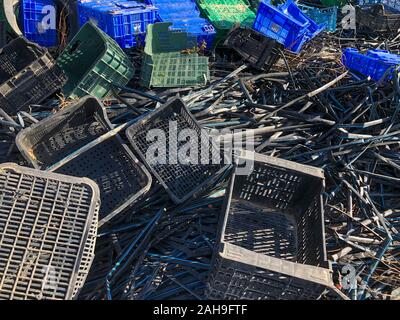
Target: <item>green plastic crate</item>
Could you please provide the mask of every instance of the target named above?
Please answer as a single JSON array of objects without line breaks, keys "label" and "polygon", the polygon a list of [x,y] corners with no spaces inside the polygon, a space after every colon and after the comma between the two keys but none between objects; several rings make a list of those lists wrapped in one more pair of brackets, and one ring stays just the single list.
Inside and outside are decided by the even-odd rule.
[{"label": "green plastic crate", "polygon": [[134,68],[130,60],[115,41],[91,22],[87,22],[80,30],[65,49],[57,60],[58,65],[63,69],[68,78],[67,84],[63,87],[63,93],[66,97],[73,98],[79,98],[87,95],[91,95],[101,99],[107,96],[111,90],[111,84],[125,86],[134,75]]},{"label": "green plastic crate", "polygon": [[217,41],[221,40],[235,24],[240,23],[241,26],[246,27],[252,27],[254,21],[256,16],[254,11],[251,8],[250,3],[246,0],[196,0],[201,12],[210,20],[217,32]]},{"label": "green plastic crate", "polygon": [[196,37],[191,37],[185,32],[168,30],[172,23],[167,23],[158,23],[148,26],[147,30],[145,52],[143,59],[140,80],[140,84],[145,87],[181,87],[203,85],[207,83],[210,79],[209,65],[209,57],[200,56],[196,53],[182,53],[182,50],[193,49],[197,44]]}]

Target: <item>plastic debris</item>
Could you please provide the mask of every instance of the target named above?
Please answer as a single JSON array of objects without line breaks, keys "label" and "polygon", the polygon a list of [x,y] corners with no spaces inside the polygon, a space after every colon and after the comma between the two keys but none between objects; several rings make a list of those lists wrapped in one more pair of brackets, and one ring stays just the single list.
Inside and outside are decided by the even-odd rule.
[{"label": "plastic debris", "polygon": [[[0,52],[0,172],[0,299],[165,300],[246,299],[395,300],[399,297],[400,163],[399,159],[400,125],[400,36],[389,18],[398,0],[310,1],[285,2],[217,0],[143,1],[138,4],[128,0],[56,1],[57,46],[46,49],[25,39],[17,27],[33,23],[22,14],[22,0],[0,0],[0,24],[3,47]],[[111,19],[106,22],[87,12],[90,20],[79,28],[79,8],[92,8]],[[151,6],[157,10],[133,16],[124,13]],[[368,26],[353,9],[371,14]],[[336,6],[338,10],[336,19],[329,8]],[[213,43],[206,37],[217,31]],[[204,22],[214,26],[200,30]]]}]

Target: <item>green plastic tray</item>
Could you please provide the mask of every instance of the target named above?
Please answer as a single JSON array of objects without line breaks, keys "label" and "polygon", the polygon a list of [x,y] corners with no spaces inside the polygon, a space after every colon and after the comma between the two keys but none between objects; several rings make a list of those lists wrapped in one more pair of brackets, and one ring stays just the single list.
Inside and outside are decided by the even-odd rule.
[{"label": "green plastic tray", "polygon": [[111,90],[111,84],[125,86],[134,75],[134,68],[130,60],[114,40],[92,23],[88,21],[80,30],[65,49],[56,62],[64,71],[68,77],[68,81],[63,88],[63,93],[66,97],[73,98],[79,98],[87,95],[91,95],[101,99],[107,96]]},{"label": "green plastic tray", "polygon": [[246,27],[252,27],[254,21],[256,16],[254,11],[251,8],[250,3],[246,0],[196,0],[198,4],[200,11],[210,20],[217,32],[217,41],[221,40],[235,24],[240,23],[241,26]]},{"label": "green plastic tray", "polygon": [[197,44],[196,38],[188,36],[185,32],[178,32],[169,30],[170,23],[157,23],[148,26],[146,40],[145,53],[143,59],[140,80],[141,85],[148,88],[153,87],[181,87],[203,85],[207,83],[210,79],[210,74],[208,64],[208,57],[200,56],[196,53],[188,53],[187,49],[193,49]]}]

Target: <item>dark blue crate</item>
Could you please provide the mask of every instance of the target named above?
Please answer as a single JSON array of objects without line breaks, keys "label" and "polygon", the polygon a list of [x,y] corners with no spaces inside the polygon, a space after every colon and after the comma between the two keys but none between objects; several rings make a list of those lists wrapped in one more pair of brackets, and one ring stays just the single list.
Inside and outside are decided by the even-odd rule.
[{"label": "dark blue crate", "polygon": [[300,52],[303,44],[318,35],[325,27],[325,25],[318,25],[311,19],[304,14],[295,4],[292,0],[289,0],[285,3],[277,7],[271,5],[268,0],[264,0],[260,4],[253,27],[257,31],[277,41],[285,46],[285,48],[296,53]]},{"label": "dark blue crate", "polygon": [[127,0],[117,1],[104,0],[92,1],[82,0],[78,2],[78,10],[80,25],[84,25],[89,20],[93,21],[98,27],[109,35],[123,48],[127,48],[136,47],[139,43],[143,44],[144,42],[147,25],[157,22],[157,10],[154,6]]},{"label": "dark blue crate", "polygon": [[370,50],[365,54],[361,54],[357,49],[351,48],[346,48],[343,52],[342,60],[344,65],[350,70],[358,73],[366,77],[371,77],[372,80],[379,81],[388,69],[392,69],[392,70],[383,81],[386,82],[392,79],[396,66],[400,66],[400,56],[396,55],[384,50]]},{"label": "dark blue crate", "polygon": [[[27,39],[40,45],[46,47],[53,47],[58,45],[57,32],[57,12],[55,0],[21,0],[21,19],[23,23],[23,33]],[[50,21],[54,21],[54,26],[51,25]],[[53,17],[49,16],[53,14]]]},{"label": "dark blue crate", "polygon": [[216,31],[210,22],[206,19],[200,16],[200,12],[196,3],[194,0],[144,0],[149,4],[156,6],[158,10],[158,21],[163,22],[172,22],[171,30],[181,30],[188,33],[192,36],[196,37],[199,44],[205,41],[207,45],[207,48],[211,48],[215,39]]}]

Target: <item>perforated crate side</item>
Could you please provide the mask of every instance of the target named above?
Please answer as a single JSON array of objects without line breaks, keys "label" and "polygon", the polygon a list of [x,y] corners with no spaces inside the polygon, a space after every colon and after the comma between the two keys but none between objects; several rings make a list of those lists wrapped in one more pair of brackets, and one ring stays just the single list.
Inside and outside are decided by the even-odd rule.
[{"label": "perforated crate side", "polygon": [[133,1],[116,1],[90,2],[78,1],[78,8],[80,23],[83,26],[87,21],[91,21],[112,38],[123,48],[127,48],[136,47],[139,43],[143,44],[147,26],[157,21],[157,9],[156,7]]},{"label": "perforated crate side", "polygon": [[82,258],[78,272],[72,296],[74,300],[77,299],[80,291],[84,285],[95,257],[95,249],[97,234],[98,226],[98,222],[100,206],[100,202],[98,202],[94,213],[93,218],[89,231],[87,240],[84,247]]},{"label": "perforated crate side", "polygon": [[303,44],[317,35],[324,29],[325,25],[318,25],[311,19],[304,15],[292,0],[287,0],[285,3],[276,7],[267,2],[261,2],[253,25],[253,29],[277,41],[285,46],[285,48],[295,53],[299,53]]},{"label": "perforated crate side", "polygon": [[125,86],[134,75],[134,68],[128,57],[114,40],[92,23],[88,22],[82,27],[56,61],[64,71],[68,78],[68,82],[63,88],[63,92],[66,97],[73,98],[78,98],[88,95],[92,95],[100,99],[106,97],[111,91],[111,84]]},{"label": "perforated crate side", "polygon": [[142,68],[144,68],[143,74],[144,78],[141,82],[142,85],[146,85],[148,77],[144,75],[151,70],[151,80],[148,86],[151,87],[179,87],[205,85],[210,79],[210,73],[208,63],[208,57],[203,57],[196,54],[183,54],[171,52],[172,53],[163,53],[152,55],[152,61],[150,65],[146,64],[148,60],[144,58],[144,63]]},{"label": "perforated crate side", "polygon": [[260,253],[282,259],[306,264],[327,266],[324,232],[322,197],[324,185],[324,174],[320,169],[246,151],[241,157],[241,161],[254,161],[251,173],[247,175],[241,175],[235,174],[231,180],[227,203],[220,225],[222,231],[220,241],[230,243]]},{"label": "perforated crate side", "polygon": [[73,104],[48,117],[43,120],[24,129],[19,132],[16,138],[16,145],[24,157],[36,168],[44,170],[63,159],[73,151],[78,149],[109,131],[113,127],[108,119],[105,111],[102,107],[100,101],[93,97],[87,96]]},{"label": "perforated crate side", "polygon": [[[130,127],[125,131],[129,141],[145,164],[149,167],[153,174],[167,191],[171,198],[176,203],[181,203],[201,192],[212,182],[216,175],[226,167],[222,165],[222,160],[217,164],[213,164],[203,160],[201,148],[206,148],[210,162],[214,154],[219,152],[212,143],[205,143],[204,140],[210,141],[207,133],[202,130],[181,99],[177,98],[171,100]],[[176,129],[178,133],[185,129],[190,129],[196,132],[199,142],[195,146],[198,150],[195,163],[185,164],[178,160],[174,160],[180,150],[185,143],[181,141],[176,145],[173,143],[164,143],[162,138],[152,143],[147,140],[147,135],[149,131],[156,132],[163,132],[167,142],[170,138],[169,126],[170,124],[174,127],[176,123]],[[152,150],[158,149],[158,156],[154,159],[149,158],[147,153],[151,145]],[[165,161],[156,161],[160,159],[165,156]],[[171,136],[172,142],[175,138]],[[202,134],[205,139],[201,139]]]},{"label": "perforated crate side", "polygon": [[318,24],[325,24],[327,28],[325,28],[327,32],[334,32],[336,31],[337,23],[337,6],[326,8],[314,7],[308,6],[301,4],[297,4],[298,7],[309,17]]},{"label": "perforated crate side", "polygon": [[158,20],[162,22],[171,22],[174,24],[169,28],[185,31],[197,38],[197,42],[200,46],[205,41],[207,45],[207,48],[211,48],[216,34],[215,29],[209,21],[200,17],[200,12],[195,1],[193,0],[174,1],[154,0],[147,0],[146,2],[156,6],[158,9]]},{"label": "perforated crate side", "polygon": [[298,264],[255,253],[245,249],[229,244],[224,244],[222,250],[213,257],[212,266],[207,284],[206,295],[208,299],[223,300],[313,300],[318,299],[327,288],[334,288],[330,270],[323,268]]},{"label": "perforated crate side", "polygon": [[50,167],[57,172],[74,176],[92,178],[100,187],[102,204],[99,215],[99,227],[108,221],[146,193],[149,189],[151,184],[151,176],[147,170],[137,159],[118,135],[110,138],[96,145],[83,153],[77,153],[77,157],[66,162],[61,162],[66,156],[78,151],[83,146],[108,132],[112,127],[100,102],[95,97],[85,97],[73,105],[66,108],[34,125],[21,131],[17,136],[16,143],[23,156],[36,167],[46,170]]},{"label": "perforated crate side", "polygon": [[27,41],[21,37],[14,40],[1,49],[0,60],[0,107],[11,115],[15,115],[19,111],[26,108],[31,104],[38,104],[62,87],[67,80],[65,74],[56,66],[53,58],[46,50],[33,43]]},{"label": "perforated crate side", "polygon": [[362,7],[356,6],[356,21],[358,25],[362,26],[374,31],[379,32],[397,32],[398,29],[400,29],[400,11],[391,8],[386,5],[382,4],[374,4],[374,5]]},{"label": "perforated crate side", "polygon": [[[21,16],[23,23],[23,33],[27,39],[40,45],[46,47],[52,47],[57,46],[58,43],[56,26],[58,25],[57,20],[57,8],[55,0],[21,0]],[[51,23],[54,22],[54,27],[53,29]]]},{"label": "perforated crate side", "polygon": [[256,31],[249,28],[235,28],[229,33],[224,45],[233,49],[254,67],[258,69],[261,69],[267,72],[280,58],[279,50],[283,50],[283,46],[274,40],[266,37]]},{"label": "perforated crate side", "polygon": [[82,259],[83,251],[88,238],[89,230],[95,216],[95,210],[99,200],[99,191],[97,185],[91,180],[70,177],[18,166],[14,164],[1,164],[0,169],[0,226],[2,230],[2,235],[0,243],[0,299],[71,299]]},{"label": "perforated crate side", "polygon": [[99,217],[99,228],[135,202],[149,190],[151,185],[151,176],[147,170],[137,159],[125,144],[119,136],[115,136],[95,146],[54,170],[59,173],[77,176],[88,177],[96,182],[100,188],[101,196],[101,205]]}]

